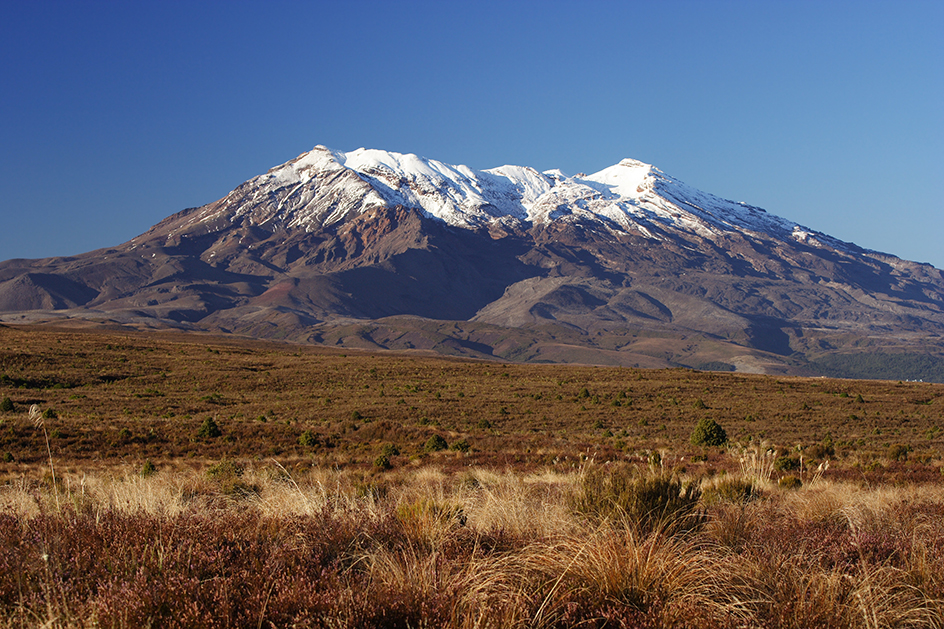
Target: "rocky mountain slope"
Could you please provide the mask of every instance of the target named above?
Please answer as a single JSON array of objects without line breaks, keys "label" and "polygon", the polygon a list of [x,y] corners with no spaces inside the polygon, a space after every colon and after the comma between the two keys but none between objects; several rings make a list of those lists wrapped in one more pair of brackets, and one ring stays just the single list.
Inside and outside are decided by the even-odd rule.
[{"label": "rocky mountain slope", "polygon": [[[505,166],[480,172],[411,155],[364,149],[345,153],[319,147],[242,184],[221,200],[175,214],[126,244],[73,257],[0,263],[0,320],[8,322],[50,320],[142,327],[165,326],[367,348],[414,349],[510,360],[712,368],[775,373],[825,373],[829,356],[923,356],[934,363],[944,352],[944,275],[934,267],[863,249],[749,206],[702,193],[641,162],[630,159],[590,175]],[[908,361],[896,360],[894,378],[921,377],[928,369],[896,375]]]}]

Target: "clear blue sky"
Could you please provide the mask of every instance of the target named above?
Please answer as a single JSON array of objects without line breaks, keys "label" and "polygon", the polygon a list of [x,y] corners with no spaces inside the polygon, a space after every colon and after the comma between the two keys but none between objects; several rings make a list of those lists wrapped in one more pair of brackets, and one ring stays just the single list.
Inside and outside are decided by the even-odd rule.
[{"label": "clear blue sky", "polygon": [[74,254],[125,242],[172,213],[216,200],[243,181],[320,144],[344,151],[365,147],[407,152],[482,169],[509,163],[590,173],[632,156],[702,190],[754,205],[841,239],[944,268],[944,1],[793,0],[597,2],[331,0],[318,2],[0,0],[0,259]]}]

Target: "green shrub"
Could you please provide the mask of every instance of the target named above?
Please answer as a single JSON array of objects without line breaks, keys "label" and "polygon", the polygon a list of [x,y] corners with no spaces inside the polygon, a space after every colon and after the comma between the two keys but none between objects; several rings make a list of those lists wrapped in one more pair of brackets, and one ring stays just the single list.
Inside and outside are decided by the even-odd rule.
[{"label": "green shrub", "polygon": [[389,459],[385,454],[380,454],[374,461],[374,467],[380,470],[387,470],[392,469],[392,465]]},{"label": "green shrub", "polygon": [[701,518],[695,513],[702,493],[696,483],[685,484],[675,475],[658,472],[652,473],[641,473],[631,468],[614,466],[607,468],[593,468],[583,473],[578,490],[572,499],[571,506],[575,512],[595,520],[619,522],[645,533],[659,527],[674,531],[690,530],[701,524]]},{"label": "green shrub", "polygon": [[207,469],[207,477],[216,484],[221,493],[236,497],[245,497],[258,492],[258,488],[243,481],[242,478],[244,471],[243,466],[230,460],[223,460]]},{"label": "green shrub", "polygon": [[381,455],[388,457],[396,456],[400,455],[400,451],[396,445],[392,443],[387,443],[382,446],[381,451]]},{"label": "green shrub", "polygon": [[318,445],[319,439],[317,435],[310,430],[305,430],[299,437],[297,441],[299,445],[306,447],[313,447]]},{"label": "green shrub", "polygon": [[774,460],[774,469],[778,471],[791,471],[798,470],[800,466],[799,458],[786,456],[781,456]]},{"label": "green shrub", "polygon": [[886,457],[891,461],[906,461],[911,450],[909,446],[902,444],[891,444],[886,453]]},{"label": "green shrub", "polygon": [[201,425],[197,433],[197,437],[205,439],[208,438],[216,438],[222,435],[222,432],[218,425],[212,417],[208,417]]},{"label": "green shrub", "polygon": [[12,400],[8,397],[4,397],[0,403],[0,412],[12,412],[15,408]]},{"label": "green shrub", "polygon": [[147,459],[144,463],[140,472],[141,476],[146,478],[156,473],[157,469],[150,459]]},{"label": "green shrub", "polygon": [[692,445],[714,447],[724,445],[727,441],[727,434],[720,424],[713,420],[708,418],[702,418],[697,423],[691,434],[690,440]]},{"label": "green shrub", "polygon": [[788,490],[798,490],[802,485],[801,480],[796,476],[792,475],[788,475],[783,477],[778,481],[778,485],[781,489]]},{"label": "green shrub", "polygon": [[441,436],[439,434],[431,436],[424,446],[424,450],[429,452],[445,450],[448,446],[447,441]]},{"label": "green shrub", "polygon": [[43,419],[57,419],[58,415],[56,411],[51,408],[46,408],[42,413]]},{"label": "green shrub", "polygon": [[244,469],[241,465],[230,460],[224,460],[215,464],[207,469],[207,476],[212,480],[218,480],[233,477],[238,478],[243,475]]},{"label": "green shrub", "polygon": [[835,450],[830,441],[819,444],[815,444],[810,446],[805,449],[805,454],[812,459],[824,459],[835,455]]},{"label": "green shrub", "polygon": [[466,439],[460,439],[452,444],[450,447],[451,450],[462,452],[467,452],[471,450],[471,446]]}]

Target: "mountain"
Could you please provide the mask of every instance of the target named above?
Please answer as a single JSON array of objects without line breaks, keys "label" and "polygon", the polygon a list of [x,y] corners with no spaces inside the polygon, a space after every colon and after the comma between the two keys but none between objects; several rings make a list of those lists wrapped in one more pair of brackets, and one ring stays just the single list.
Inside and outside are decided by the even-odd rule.
[{"label": "mountain", "polygon": [[174,214],[126,244],[73,257],[5,261],[0,266],[0,320],[8,323],[55,320],[61,323],[155,328],[170,327],[354,347],[427,350],[448,354],[509,360],[707,368],[773,373],[852,375],[935,380],[944,363],[944,274],[934,267],[858,247],[750,206],[698,191],[644,163],[629,159],[591,175],[509,166],[480,171],[410,155],[363,149],[345,153],[321,146],[242,184],[221,200]]}]

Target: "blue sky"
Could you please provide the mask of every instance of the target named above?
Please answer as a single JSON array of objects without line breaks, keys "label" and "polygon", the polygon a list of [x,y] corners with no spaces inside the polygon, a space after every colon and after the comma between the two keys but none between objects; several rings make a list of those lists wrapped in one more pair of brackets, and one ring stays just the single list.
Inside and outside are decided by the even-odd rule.
[{"label": "blue sky", "polygon": [[662,1],[658,2],[392,1],[90,1],[0,0],[0,259],[74,254],[125,242],[172,213],[216,200],[243,181],[320,144],[346,151],[364,147],[406,152],[481,169],[509,163],[590,173],[632,156],[704,191],[763,207],[775,214],[859,245],[944,267],[944,1]]}]

